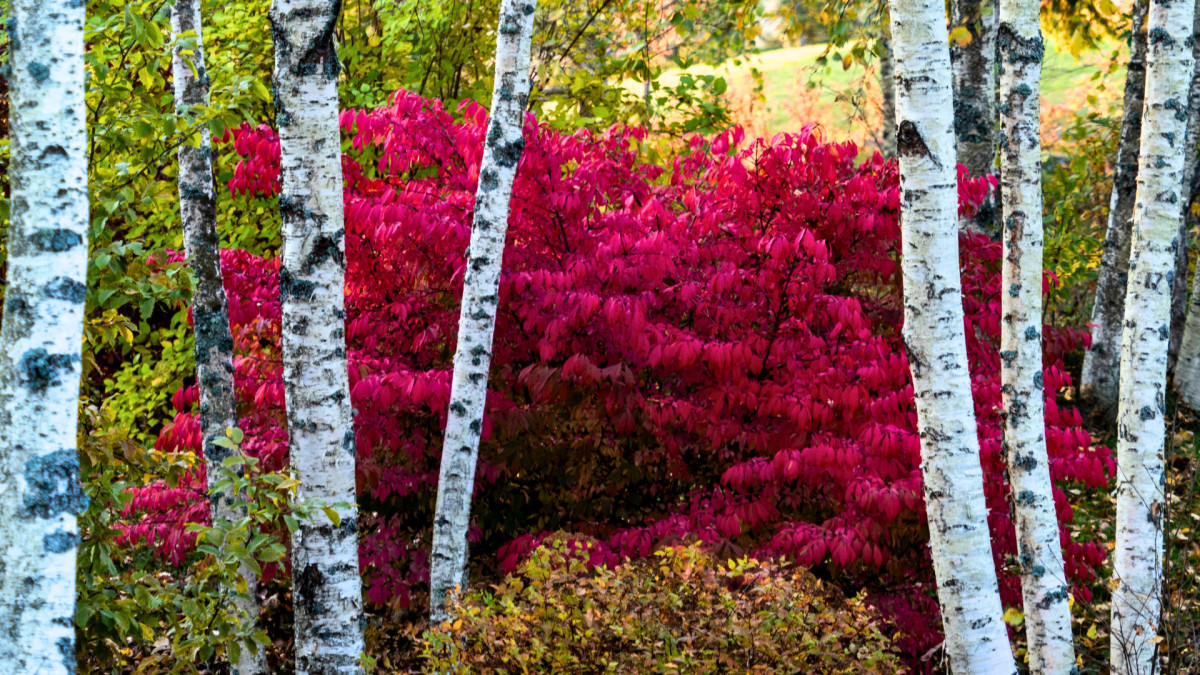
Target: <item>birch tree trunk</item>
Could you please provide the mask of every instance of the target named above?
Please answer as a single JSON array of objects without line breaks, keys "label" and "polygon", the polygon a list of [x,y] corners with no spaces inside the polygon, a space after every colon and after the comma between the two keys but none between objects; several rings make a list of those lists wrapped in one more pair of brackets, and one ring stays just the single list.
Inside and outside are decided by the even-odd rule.
[{"label": "birch tree trunk", "polygon": [[1165,432],[1165,385],[1171,298],[1171,280],[1182,212],[1180,206],[1187,116],[1185,99],[1193,69],[1192,32],[1195,6],[1192,1],[1151,0],[1148,15],[1148,64],[1130,267],[1120,367],[1121,390],[1118,412],[1116,534],[1113,575],[1118,584],[1112,594],[1111,665],[1113,674],[1127,675],[1157,672],[1157,637],[1161,606],[1163,539],[1161,525],[1165,471],[1163,456]]},{"label": "birch tree trunk", "polygon": [[1091,320],[1092,347],[1086,351],[1080,381],[1080,396],[1108,419],[1117,406],[1120,356],[1134,207],[1138,173],[1138,160],[1146,71],[1147,34],[1146,28],[1147,0],[1134,0],[1131,16],[1132,32],[1124,93],[1123,116],[1114,167],[1114,180],[1111,194],[1108,219]]},{"label": "birch tree trunk", "polygon": [[467,584],[467,536],[477,457],[484,413],[503,253],[514,178],[524,145],[523,120],[530,89],[530,49],[536,0],[502,0],[497,34],[496,69],[490,118],[480,170],[468,258],[465,273],[447,424],[442,454],[432,542],[430,611],[434,623],[447,619],[446,601],[448,593]]},{"label": "birch tree trunk", "polygon": [[995,108],[996,0],[953,0],[951,4],[952,12],[952,25],[965,27],[971,36],[970,42],[961,45],[956,41],[951,44],[951,60],[953,69],[954,109],[954,125],[957,161],[965,166],[974,177],[992,173],[994,169],[996,112]]},{"label": "birch tree trunk", "polygon": [[[194,349],[200,405],[200,419],[208,481],[212,487],[219,479],[222,462],[232,453],[213,442],[225,434],[225,429],[238,426],[234,388],[233,344],[220,265],[220,244],[217,230],[210,131],[203,124],[199,129],[198,148],[187,142],[179,147],[178,158],[179,203],[185,249],[195,280],[193,297]],[[205,66],[200,0],[176,0],[171,16],[172,31],[175,37],[172,66],[176,114],[186,118],[195,107],[206,107],[209,102],[209,84]],[[232,664],[235,675],[254,675],[267,672],[266,651],[248,640],[241,644],[237,662]],[[239,570],[249,590],[247,595],[236,595],[232,602],[254,625],[259,617],[256,576],[248,566],[241,565]],[[222,519],[231,521],[245,515],[245,509],[232,508],[236,495],[224,495],[209,489],[212,522]]]},{"label": "birch tree trunk", "polygon": [[5,300],[0,343],[0,523],[0,673],[16,675],[73,675],[76,670],[74,623],[78,516],[88,502],[81,489],[76,439],[88,248],[88,196],[84,85],[84,3],[13,0],[9,3],[10,61],[11,214]]},{"label": "birch tree trunk", "polygon": [[1003,226],[1001,355],[1002,411],[1004,442],[1013,498],[1031,673],[1051,675],[1073,673],[1076,667],[1072,641],[1068,580],[1065,573],[1045,436],[1042,346],[1042,294],[1043,220],[1040,131],[1040,80],[1044,45],[1039,27],[1039,0],[1000,0],[998,38],[1000,69],[1000,107],[1002,135],[1000,162],[1003,205]]},{"label": "birch tree trunk", "polygon": [[276,58],[274,76],[276,119],[281,142],[282,190],[280,200],[283,240],[280,271],[284,378],[291,464],[300,482],[299,498],[338,504],[339,524],[320,514],[302,522],[293,540],[293,571],[297,675],[322,675],[363,672],[357,661],[364,649],[361,583],[358,561],[355,468],[355,438],[349,392],[344,327],[344,229],[340,134],[338,123],[338,63],[333,35],[340,10],[340,0],[274,0],[270,12]]},{"label": "birch tree trunk", "polygon": [[880,71],[881,101],[881,139],[881,153],[886,157],[896,157],[896,133],[894,59],[890,38],[886,33],[888,27],[884,26],[885,35],[881,38]]},{"label": "birch tree trunk", "polygon": [[956,169],[950,67],[944,6],[941,0],[890,0],[891,32],[895,59],[898,131],[897,135],[902,193],[901,224],[905,312],[903,334],[914,384],[931,551],[945,631],[945,652],[955,675],[1015,673],[1015,667],[1004,625],[993,560],[965,342],[958,241]]},{"label": "birch tree trunk", "polygon": [[[1173,294],[1172,309],[1171,355],[1168,363],[1169,372],[1173,372],[1173,384],[1182,402],[1194,409],[1200,409],[1200,275],[1195,275],[1190,302],[1185,299],[1185,318],[1182,327],[1177,326],[1174,310],[1178,299],[1178,287]],[[1198,159],[1197,148],[1200,143],[1200,39],[1193,47],[1194,68],[1189,93],[1187,133],[1185,138],[1184,189],[1186,197],[1182,200],[1183,222],[1181,229],[1181,254],[1177,254],[1174,283],[1186,287],[1188,235],[1196,220],[1192,213],[1192,203],[1197,198]],[[1194,20],[1194,34],[1200,35],[1200,10]]]}]

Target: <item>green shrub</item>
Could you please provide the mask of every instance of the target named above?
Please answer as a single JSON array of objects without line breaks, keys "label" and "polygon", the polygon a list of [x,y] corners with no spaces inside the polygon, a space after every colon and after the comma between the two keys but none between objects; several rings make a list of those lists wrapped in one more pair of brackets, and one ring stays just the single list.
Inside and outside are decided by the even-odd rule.
[{"label": "green shrub", "polygon": [[452,610],[455,619],[425,633],[422,648],[427,672],[448,673],[858,673],[894,673],[902,669],[890,650],[890,641],[877,630],[876,615],[861,598],[843,599],[838,592],[801,569],[788,569],[747,559],[720,562],[696,546],[666,548],[650,559],[589,571],[585,561],[592,542],[586,538],[559,534],[546,541],[516,573],[508,576],[492,589],[471,592]]}]

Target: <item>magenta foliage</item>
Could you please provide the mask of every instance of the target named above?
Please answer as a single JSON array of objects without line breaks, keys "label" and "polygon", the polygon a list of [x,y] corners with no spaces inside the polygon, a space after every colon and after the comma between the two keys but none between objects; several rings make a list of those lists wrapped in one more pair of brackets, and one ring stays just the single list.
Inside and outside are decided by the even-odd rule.
[{"label": "magenta foliage", "polygon": [[[598,537],[592,563],[646,555],[662,543],[696,537],[723,551],[786,556],[871,591],[910,636],[911,654],[935,641],[934,605],[911,584],[930,580],[912,385],[899,333],[902,314],[898,251],[899,186],[896,165],[876,156],[858,164],[855,145],[824,142],[815,127],[747,143],[740,129],[687,141],[667,169],[638,159],[646,132],[631,127],[563,135],[529,117],[510,223],[471,538],[475,560],[508,571],[548,530],[567,529]],[[385,108],[344,111],[340,121],[354,148],[344,157],[349,365],[356,419],[364,581],[370,603],[405,608],[428,577],[427,545],[473,202],[487,111],[470,103],[453,116],[437,103],[400,91]],[[995,554],[1006,604],[1020,603],[999,420],[1000,245],[975,235],[960,238],[968,345]],[[249,450],[279,467],[286,449],[279,358],[277,262],[230,250],[222,254],[238,352],[238,386]],[[1054,480],[1103,488],[1115,470],[1110,450],[1094,445],[1075,410],[1058,406],[1055,394],[1070,384],[1061,357],[1086,339],[1081,331],[1046,327],[1047,436]],[[228,187],[236,195],[278,192],[279,145],[272,129],[243,126],[232,135],[241,160]],[[193,519],[203,472],[177,494],[158,485],[141,490],[131,510],[152,521]],[[1102,546],[1069,539],[1070,506],[1059,488],[1055,494],[1070,577],[1080,598],[1106,555]],[[188,398],[159,441],[163,446],[198,449],[198,433]],[[140,524],[129,529],[178,562],[191,541]],[[985,199],[993,181],[960,175],[961,209],[969,213]]]}]

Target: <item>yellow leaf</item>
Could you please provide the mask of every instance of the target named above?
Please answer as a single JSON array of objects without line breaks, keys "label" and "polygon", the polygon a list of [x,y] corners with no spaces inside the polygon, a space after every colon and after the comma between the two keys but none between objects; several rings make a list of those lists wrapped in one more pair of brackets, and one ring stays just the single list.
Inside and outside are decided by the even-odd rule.
[{"label": "yellow leaf", "polygon": [[1015,608],[1009,607],[1011,608],[1006,609],[1001,619],[1006,623],[1014,627],[1020,625],[1024,620],[1023,614]]},{"label": "yellow leaf", "polygon": [[972,36],[969,30],[964,26],[960,25],[951,30],[948,37],[953,41],[957,42],[959,46],[964,46],[968,44],[972,41]]},{"label": "yellow leaf", "polygon": [[1087,44],[1082,33],[1076,33],[1072,38],[1069,47],[1070,53],[1077,59],[1087,46]]},{"label": "yellow leaf", "polygon": [[1097,639],[1097,629],[1094,623],[1089,629],[1086,634],[1088,638],[1093,639]]}]

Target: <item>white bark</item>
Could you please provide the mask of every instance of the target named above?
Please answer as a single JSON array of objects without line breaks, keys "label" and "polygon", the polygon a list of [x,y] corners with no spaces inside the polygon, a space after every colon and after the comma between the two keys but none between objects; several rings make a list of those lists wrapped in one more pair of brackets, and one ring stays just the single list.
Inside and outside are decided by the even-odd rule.
[{"label": "white bark", "polygon": [[299,498],[332,505],[341,502],[339,526],[320,514],[302,522],[293,542],[293,582],[297,675],[363,672],[358,662],[364,648],[361,584],[358,562],[355,475],[355,438],[349,392],[344,327],[344,226],[340,134],[338,123],[338,63],[333,37],[340,6],[339,0],[274,0],[270,11],[276,56],[274,77],[276,117],[281,143],[282,190],[280,200],[283,239],[280,274],[284,374],[291,465],[300,480]]},{"label": "white bark", "polygon": [[945,651],[953,673],[1000,675],[1016,672],[1002,613],[991,547],[965,341],[959,262],[955,145],[946,16],[942,0],[891,0],[890,9],[896,80],[897,138],[902,190],[901,227],[905,312],[903,333],[914,383],[931,550],[945,630]]},{"label": "white bark", "polygon": [[1151,0],[1148,17],[1148,63],[1134,223],[1120,367],[1120,397],[1118,409],[1116,547],[1114,553],[1114,577],[1119,583],[1112,596],[1111,668],[1116,675],[1156,673],[1158,623],[1160,619],[1163,545],[1160,514],[1163,507],[1165,415],[1165,384],[1170,316],[1171,282],[1182,212],[1180,207],[1187,114],[1187,92],[1193,64],[1191,42],[1194,2]]},{"label": "white bark", "polygon": [[1001,369],[1004,445],[1013,498],[1031,672],[1049,675],[1072,673],[1076,666],[1072,643],[1069,583],[1065,575],[1045,435],[1042,349],[1042,266],[1043,246],[1040,126],[1040,78],[1044,45],[1039,28],[1039,0],[1000,0],[998,39],[1000,67],[1000,110],[1001,128],[1000,159],[1003,211]]},{"label": "white bark", "polygon": [[524,145],[523,118],[530,90],[529,70],[530,49],[536,0],[502,0],[497,38],[496,71],[488,130],[481,164],[469,252],[465,274],[447,425],[441,461],[434,525],[431,564],[431,616],[436,622],[447,618],[445,604],[449,591],[466,586],[467,540],[472,493],[485,405],[505,238],[514,178]]},{"label": "white bark", "polygon": [[[1193,277],[1191,295],[1186,307],[1186,318],[1181,333],[1174,370],[1173,385],[1181,400],[1193,410],[1200,410],[1200,273]],[[1198,63],[1194,66],[1189,94],[1189,117],[1185,142],[1184,197],[1181,201],[1184,222],[1181,232],[1185,236],[1197,219],[1191,215],[1191,206],[1197,191],[1197,166],[1198,162],[1197,145],[1200,141],[1200,39],[1193,47],[1193,59]],[[1177,284],[1181,282],[1186,288],[1186,278],[1180,279],[1179,275],[1187,270],[1186,260],[1187,240],[1181,238],[1181,249],[1185,254],[1183,263],[1177,258],[1175,271]],[[1195,34],[1200,35],[1200,10],[1193,24]],[[1173,347],[1176,339],[1176,326],[1173,321],[1171,338]]]},{"label": "white bark", "polygon": [[76,440],[87,263],[88,207],[84,80],[84,3],[13,0],[10,4],[10,108],[12,205],[6,293],[0,341],[0,523],[0,673],[16,675],[63,675],[75,673],[75,599],[76,553],[79,540],[77,516],[87,505],[81,488]]},{"label": "white bark", "polygon": [[[200,126],[198,148],[186,142],[178,151],[179,200],[184,243],[195,280],[193,299],[196,368],[200,402],[200,419],[209,486],[219,481],[222,463],[231,452],[213,442],[238,425],[234,387],[233,344],[220,266],[220,244],[217,230],[210,133],[206,126]],[[185,117],[195,107],[208,106],[209,82],[205,67],[200,0],[176,0],[171,16],[172,29],[175,39],[173,54],[173,77],[176,113]],[[267,672],[266,651],[248,641],[240,645],[238,662],[233,664],[234,675],[254,675]],[[257,580],[251,569],[243,564],[239,570],[249,589],[248,595],[235,595],[233,603],[252,624],[257,622],[259,611],[256,594]],[[245,509],[232,509],[234,497],[209,490],[212,520],[234,520],[245,515]],[[182,37],[193,32],[195,37]]]}]

